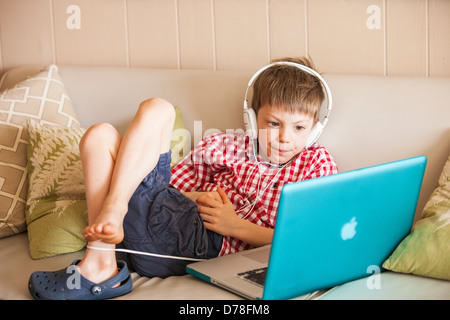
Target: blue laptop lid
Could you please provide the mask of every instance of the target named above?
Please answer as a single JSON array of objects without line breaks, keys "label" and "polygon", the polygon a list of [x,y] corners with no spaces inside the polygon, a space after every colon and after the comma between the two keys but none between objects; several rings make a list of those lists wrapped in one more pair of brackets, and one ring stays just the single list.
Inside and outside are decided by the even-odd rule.
[{"label": "blue laptop lid", "polygon": [[264,299],[284,299],[327,288],[355,279],[367,276],[381,269],[381,265],[411,229],[427,160],[424,156],[412,158],[315,179],[285,185],[281,194],[276,224],[263,296]]}]

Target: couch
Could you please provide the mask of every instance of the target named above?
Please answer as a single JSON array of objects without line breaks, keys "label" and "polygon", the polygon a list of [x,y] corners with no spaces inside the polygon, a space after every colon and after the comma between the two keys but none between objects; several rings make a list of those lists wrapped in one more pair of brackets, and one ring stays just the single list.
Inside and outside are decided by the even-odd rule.
[{"label": "couch", "polygon": [[[29,162],[22,161],[22,190],[13,196],[17,211],[23,212],[34,205],[31,198],[25,208],[26,198],[39,191],[35,180],[31,180],[32,172],[39,170],[28,157],[40,146],[27,140],[26,130],[32,121],[51,127],[54,122],[67,130],[55,132],[57,136],[78,127],[85,128],[99,122],[110,122],[123,134],[142,99],[158,96],[163,97],[179,108],[178,128],[186,128],[173,137],[174,146],[178,145],[176,156],[183,149],[189,149],[205,135],[218,131],[243,129],[242,110],[244,93],[252,71],[174,70],[108,67],[49,66],[42,72],[38,66],[23,66],[5,71],[0,84],[0,129],[20,131],[15,145],[0,149],[0,162],[5,151],[12,152],[21,145]],[[389,77],[356,75],[324,75],[333,93],[333,108],[330,119],[318,142],[327,147],[336,160],[341,172],[424,154],[429,158],[414,220],[418,225],[424,221],[424,205],[431,206],[430,200],[434,193],[450,153],[450,78]],[[33,254],[43,242],[61,241],[50,238],[49,221],[40,226],[28,217],[19,217],[15,220],[8,216],[12,212],[5,202],[0,203],[0,299],[31,299],[27,286],[29,275],[36,270],[59,270],[83,255],[83,239],[76,238],[76,246],[48,254]],[[447,228],[439,245],[423,251],[436,251],[434,258],[426,258],[426,270],[441,269],[439,274],[426,271],[397,267],[393,260],[388,269],[380,274],[368,273],[367,277],[342,284],[325,292],[319,299],[450,299],[450,283],[448,279],[450,231],[445,221],[440,231]],[[189,275],[171,277],[163,279],[141,277],[133,273],[133,292],[116,299],[241,299],[240,297]],[[27,113],[27,101],[36,98],[33,90],[39,90],[47,97],[38,101],[40,107],[51,103],[57,118],[45,119],[46,114],[40,109]],[[75,193],[81,194],[81,199],[71,200],[62,207],[67,208],[75,202],[83,208],[82,185],[78,178],[77,183],[72,184]],[[59,84],[61,93],[50,98],[52,84]],[[0,176],[0,188],[3,196],[8,177]],[[79,231],[63,230],[71,236]],[[416,248],[412,248],[414,266]],[[71,150],[76,154],[76,147],[74,142]],[[84,209],[72,211],[85,214]],[[434,242],[426,237],[425,244]],[[56,247],[64,247],[57,242]]]}]

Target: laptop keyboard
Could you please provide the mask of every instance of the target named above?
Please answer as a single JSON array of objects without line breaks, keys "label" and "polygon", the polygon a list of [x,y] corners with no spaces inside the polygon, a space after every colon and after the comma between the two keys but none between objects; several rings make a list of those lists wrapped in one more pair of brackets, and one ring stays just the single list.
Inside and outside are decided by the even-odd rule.
[{"label": "laptop keyboard", "polygon": [[264,286],[267,271],[267,267],[262,267],[264,268],[260,268],[251,270],[237,274],[238,277],[249,281],[261,286]]}]

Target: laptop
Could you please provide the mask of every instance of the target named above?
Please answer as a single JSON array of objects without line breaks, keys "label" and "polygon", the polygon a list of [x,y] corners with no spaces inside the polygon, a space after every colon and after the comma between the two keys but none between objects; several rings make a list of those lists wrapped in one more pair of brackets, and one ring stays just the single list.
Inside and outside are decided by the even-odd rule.
[{"label": "laptop", "polygon": [[186,268],[187,272],[204,280],[249,299],[290,299],[321,290],[328,289],[352,280],[369,276],[378,271],[382,271],[382,264],[411,230],[427,160],[425,156],[411,158],[285,185],[281,193],[273,239],[272,244],[262,247],[189,264]]}]

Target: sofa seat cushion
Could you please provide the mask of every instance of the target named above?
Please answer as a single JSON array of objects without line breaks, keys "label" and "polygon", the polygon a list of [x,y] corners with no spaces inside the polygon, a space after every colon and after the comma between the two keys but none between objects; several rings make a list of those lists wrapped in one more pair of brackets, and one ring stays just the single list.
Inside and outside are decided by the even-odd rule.
[{"label": "sofa seat cushion", "polygon": [[[25,232],[20,234],[0,239],[0,279],[0,300],[29,300],[33,299],[28,290],[28,280],[32,272],[41,270],[46,271],[59,270],[70,265],[75,259],[81,259],[84,255],[84,250],[43,259],[31,260],[28,248],[27,232]],[[132,273],[133,285],[133,289],[131,293],[117,298],[123,300],[159,300],[163,299],[188,300],[202,299],[207,300],[235,300],[241,298],[231,293],[189,275],[168,277],[164,279],[160,278],[153,278],[141,277],[136,273]]]},{"label": "sofa seat cushion", "polygon": [[450,281],[436,279],[408,274],[387,271],[381,273],[375,274],[368,277],[349,282],[336,287],[326,293],[320,300],[345,300],[349,299],[356,300],[450,300]]}]

